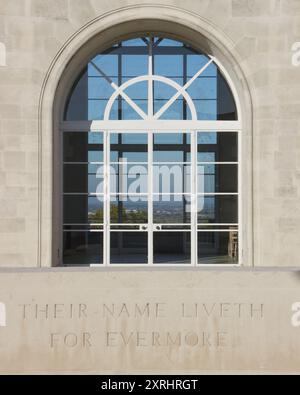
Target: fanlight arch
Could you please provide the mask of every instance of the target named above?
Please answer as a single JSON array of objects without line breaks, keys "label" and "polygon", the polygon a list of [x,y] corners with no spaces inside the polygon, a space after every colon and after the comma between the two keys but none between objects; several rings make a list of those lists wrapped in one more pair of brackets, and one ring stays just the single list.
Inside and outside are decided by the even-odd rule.
[{"label": "fanlight arch", "polygon": [[[127,120],[126,116],[120,115],[120,111],[112,110],[117,99],[134,112],[135,116],[131,114],[130,120],[138,120],[157,121],[162,119],[167,120],[220,121],[239,121],[239,109],[236,104],[235,95],[231,88],[232,84],[228,75],[216,58],[196,51],[188,45],[168,38],[149,36],[125,41],[114,45],[93,58],[86,65],[81,78],[75,83],[67,101],[64,121],[88,120],[93,122],[93,128],[106,126],[98,121],[118,120]],[[165,102],[156,109],[160,98],[155,96],[155,83],[163,83],[175,90],[170,97],[166,93]],[[127,89],[143,82],[147,82],[147,89],[142,89],[144,96],[135,100],[131,95],[127,93]],[[189,109],[184,114],[170,115],[170,108],[179,101]],[[97,93],[93,87],[92,79],[98,79],[102,82]],[[138,102],[144,100],[145,108],[141,108]],[[134,57],[140,63],[135,66],[129,62],[134,63]],[[171,64],[167,64],[167,57],[170,57]],[[178,67],[182,57],[182,68]],[[125,62],[125,70],[120,63]],[[103,92],[108,92],[104,98]],[[82,112],[85,105],[85,114]],[[167,67],[171,68],[170,73]]]},{"label": "fanlight arch", "polygon": [[[123,97],[132,107],[143,120],[157,120],[167,109],[176,99],[180,93],[184,97],[189,107],[193,121],[197,119],[197,114],[195,106],[190,96],[180,85],[168,78],[161,76],[154,75],[152,76],[147,76],[143,76],[134,78],[126,82],[122,85],[113,93],[108,102],[104,114],[104,120],[109,120],[110,112],[113,104],[119,95]],[[151,89],[151,81],[158,81],[170,86],[174,88],[177,92],[169,101],[166,106],[155,114],[153,114],[153,97],[149,97],[149,92],[148,95],[148,112],[146,113],[140,108],[128,97],[124,91],[129,87],[143,81],[148,81],[148,93]]]}]

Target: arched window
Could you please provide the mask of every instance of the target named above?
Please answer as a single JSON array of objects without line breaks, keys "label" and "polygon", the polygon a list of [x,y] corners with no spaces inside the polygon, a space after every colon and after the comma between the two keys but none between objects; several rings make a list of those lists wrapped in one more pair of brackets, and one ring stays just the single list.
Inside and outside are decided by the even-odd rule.
[{"label": "arched window", "polygon": [[240,159],[239,154],[241,127],[236,103],[225,72],[214,57],[196,51],[188,45],[170,38],[156,35],[148,35],[120,42],[94,56],[82,69],[68,98],[61,127],[63,146],[63,221],[62,225],[63,251],[63,265],[179,265],[238,264],[241,248],[238,235],[241,228],[240,199]]}]

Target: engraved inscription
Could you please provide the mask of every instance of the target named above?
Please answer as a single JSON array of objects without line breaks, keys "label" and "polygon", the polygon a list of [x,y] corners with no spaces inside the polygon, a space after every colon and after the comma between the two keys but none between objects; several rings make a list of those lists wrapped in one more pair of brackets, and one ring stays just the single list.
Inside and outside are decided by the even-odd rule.
[{"label": "engraved inscription", "polygon": [[[226,347],[233,347],[234,343],[233,335],[228,328],[228,323],[246,321],[263,320],[265,316],[265,305],[261,303],[253,303],[222,301],[213,302],[199,301],[192,302],[182,301],[167,303],[163,301],[146,301],[137,303],[125,301],[108,301],[89,303],[85,302],[75,303],[62,303],[58,301],[54,303],[20,303],[18,307],[21,320],[36,325],[40,322],[48,326],[47,343],[51,350],[68,350],[77,349],[88,350],[94,347],[105,347],[110,349],[123,348],[136,348],[140,349],[165,347],[211,349],[220,349]],[[174,325],[175,321],[179,325]]]}]

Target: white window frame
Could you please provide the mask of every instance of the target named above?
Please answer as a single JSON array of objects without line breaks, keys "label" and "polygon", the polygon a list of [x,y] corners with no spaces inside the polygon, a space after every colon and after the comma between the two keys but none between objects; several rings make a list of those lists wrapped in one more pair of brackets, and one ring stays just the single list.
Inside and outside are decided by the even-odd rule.
[{"label": "white window frame", "polygon": [[[105,267],[122,267],[126,266],[143,267],[171,267],[204,267],[217,267],[241,266],[243,262],[243,241],[242,234],[243,224],[242,201],[242,125],[240,105],[236,91],[229,75],[215,57],[209,56],[209,60],[183,87],[172,80],[165,77],[152,74],[152,39],[149,38],[148,74],[134,78],[126,82],[119,87],[109,79],[102,70],[95,66],[101,75],[105,77],[114,90],[106,106],[103,120],[89,121],[67,121],[61,122],[60,127],[61,132],[81,132],[104,133],[104,163],[108,165],[110,152],[109,139],[109,134],[118,132],[129,133],[148,133],[148,198],[152,199],[153,182],[152,177],[152,156],[153,133],[191,132],[191,154],[192,172],[191,195],[196,198],[192,210],[196,214],[191,216],[191,221],[189,230],[191,237],[191,264],[167,264],[153,263],[153,229],[155,225],[152,220],[153,208],[148,209],[148,222],[147,226],[148,238],[148,263],[139,264],[121,263],[110,263],[110,223],[109,218],[110,212],[109,201],[110,190],[109,183],[110,175],[108,170],[104,176],[104,217],[103,230],[96,232],[103,232],[103,264],[90,264],[90,266]],[[238,193],[227,193],[227,195],[238,195],[238,224],[214,224],[215,228],[204,229],[198,230],[197,221],[197,175],[197,133],[210,131],[223,132],[236,132],[238,144],[237,160],[238,172]],[[186,90],[204,71],[212,63],[216,64],[226,79],[233,94],[237,108],[238,120],[234,121],[202,121],[197,119],[197,114],[192,100]],[[231,232],[226,229],[218,229],[217,225],[228,225],[237,226],[238,238],[238,262],[220,264],[198,263],[197,245],[197,238],[198,232]],[[173,87],[177,91],[164,106],[154,115],[153,111],[153,81],[159,81]],[[182,95],[185,99],[191,112],[192,120],[160,120],[161,115]],[[110,112],[115,101],[119,95],[133,108],[142,120],[110,120]],[[143,81],[148,81],[148,111],[147,115],[124,91],[127,87]],[[211,195],[226,195],[226,193],[214,193]],[[218,164],[218,162],[210,162],[210,164]]]}]

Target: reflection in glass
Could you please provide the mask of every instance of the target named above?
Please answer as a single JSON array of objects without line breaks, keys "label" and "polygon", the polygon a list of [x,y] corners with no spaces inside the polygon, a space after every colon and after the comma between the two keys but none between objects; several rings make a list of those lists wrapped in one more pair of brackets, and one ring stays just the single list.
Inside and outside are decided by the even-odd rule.
[{"label": "reflection in glass", "polygon": [[[155,110],[157,111],[173,96],[176,92],[175,88],[160,81],[154,81],[153,84],[153,90],[154,100],[156,104],[156,108]],[[182,86],[182,78],[175,78],[177,79],[172,79],[181,86]]]},{"label": "reflection in glass", "polygon": [[141,163],[140,165],[139,163],[131,164],[126,161],[116,164],[112,164],[110,167],[110,189],[111,193],[124,193],[128,194],[141,193],[147,193],[148,189],[148,165]]},{"label": "reflection in glass", "polygon": [[215,100],[194,100],[193,102],[196,107],[197,115],[197,119],[202,120],[217,120],[218,115],[217,112],[217,101]]},{"label": "reflection in glass", "polygon": [[74,132],[65,132],[63,135],[63,153],[64,151],[63,158],[64,162],[89,162],[87,161],[103,162],[103,133],[98,133]]},{"label": "reflection in glass", "polygon": [[191,255],[190,248],[191,250],[190,239],[190,232],[154,232],[153,237],[153,243],[154,249],[153,254],[154,264],[191,264]]},{"label": "reflection in glass", "polygon": [[103,193],[103,164],[64,164],[63,169],[64,183],[63,185],[64,189],[64,193]]},{"label": "reflection in glass", "polygon": [[154,134],[153,143],[153,162],[186,162],[190,160],[190,133],[158,133]]},{"label": "reflection in glass", "polygon": [[201,145],[214,144],[218,143],[217,142],[217,133],[215,132],[198,132],[197,136],[198,152],[200,151],[201,153]]},{"label": "reflection in glass", "polygon": [[110,223],[133,223],[140,223],[140,224],[148,222],[148,211],[147,196],[129,195],[120,195],[116,196],[111,196],[110,209]]},{"label": "reflection in glass", "polygon": [[[199,69],[206,65],[209,60],[209,58],[205,55],[194,52],[194,53],[187,56],[187,72],[189,79],[197,73]],[[215,64],[211,63],[204,71],[201,75],[201,77],[206,78],[215,78],[217,73],[217,68]]]},{"label": "reflection in glass", "polygon": [[[146,51],[144,55],[132,55],[126,54],[126,49],[124,49],[122,57],[122,76],[125,77],[131,77],[131,78],[143,75],[147,75],[148,71],[148,54]],[[133,46],[134,48],[134,42],[133,44],[132,42]]]},{"label": "reflection in glass", "polygon": [[215,157],[213,158],[217,162],[237,162],[237,154],[238,156],[237,144],[238,132],[198,132],[198,138],[197,136],[198,144],[198,161],[201,161],[201,155],[204,155],[210,152],[210,156],[214,152]]},{"label": "reflection in glass", "polygon": [[237,165],[226,164],[222,165],[210,164],[198,164],[197,169],[197,181],[198,193],[236,193],[238,189],[238,185],[237,181],[238,177],[238,170]]},{"label": "reflection in glass", "polygon": [[198,264],[238,264],[238,232],[235,230],[230,232],[198,232]]},{"label": "reflection in glass", "polygon": [[[124,92],[133,100],[140,106],[141,101],[147,101],[148,93],[148,82],[146,81],[141,81],[126,88]],[[124,78],[124,82],[130,80],[130,78]],[[127,103],[124,99],[123,104]]]},{"label": "reflection in glass", "polygon": [[185,134],[181,133],[155,133],[153,137],[154,140],[153,141],[154,145],[166,144],[171,145],[178,144],[182,145],[186,140],[186,136],[190,134],[188,133]]},{"label": "reflection in glass", "polygon": [[[185,104],[185,100],[181,99],[178,99],[168,107],[160,117],[161,120],[181,120],[183,119],[190,120],[191,118],[189,107]],[[154,111],[155,113],[159,111],[168,101],[169,100],[164,100],[160,99],[162,100],[154,100]]]},{"label": "reflection in glass", "polygon": [[148,257],[148,237],[146,232],[119,232],[115,231],[110,233],[110,256],[111,264],[138,264],[147,263]]},{"label": "reflection in glass", "polygon": [[[88,81],[89,98],[94,101],[99,100],[108,100],[110,97],[114,92],[114,90],[112,86],[108,84],[106,79],[103,76],[97,75],[94,76],[90,75]],[[114,77],[110,80],[116,84],[118,83],[118,79]]]},{"label": "reflection in glass", "polygon": [[[202,75],[199,76],[190,86],[187,90],[187,91],[193,100],[209,101],[213,101],[214,102],[214,106],[216,109],[217,95],[217,87],[216,82],[212,83],[212,78],[210,77],[206,77]],[[201,105],[200,102],[199,105]]]},{"label": "reflection in glass", "polygon": [[197,157],[197,161],[200,162],[215,162],[215,156],[216,156],[215,152],[211,152],[207,151],[208,152],[198,152]]},{"label": "reflection in glass", "polygon": [[191,208],[190,203],[190,195],[153,195],[153,223],[170,223],[168,224],[176,223],[189,223],[191,218],[190,212]]},{"label": "reflection in glass", "polygon": [[110,136],[110,151],[111,149],[110,157],[110,161],[113,162],[127,161],[130,162],[147,162],[148,156],[147,149],[148,151],[147,141],[148,143],[148,135],[145,133],[141,134],[139,133],[134,134],[126,133],[112,133]]},{"label": "reflection in glass", "polygon": [[102,264],[103,262],[103,232],[63,232],[63,263],[66,265],[79,265]]},{"label": "reflection in glass", "polygon": [[184,153],[179,151],[154,151],[153,156],[153,162],[161,162],[159,163],[168,162],[177,162],[182,163],[180,162],[185,162],[184,157]]},{"label": "reflection in glass", "polygon": [[216,195],[214,196],[198,196],[197,202],[198,206],[198,214],[197,218],[199,223],[238,223],[238,195]]},{"label": "reflection in glass", "polygon": [[[130,105],[124,100],[122,100],[122,120],[142,120],[141,115],[140,115],[133,109],[131,105]],[[147,113],[148,109],[148,101],[144,99],[137,99],[139,100],[134,100],[134,101],[140,108],[144,113]]]},{"label": "reflection in glass", "polygon": [[183,75],[183,56],[181,55],[172,55],[163,54],[155,56],[154,69],[156,75],[161,75],[167,77],[179,77]]},{"label": "reflection in glass", "polygon": [[64,119],[67,121],[73,121],[88,120],[88,108],[89,104],[88,91],[88,78],[87,67],[85,67],[75,82],[72,89],[70,96],[69,96],[65,110]]},{"label": "reflection in glass", "polygon": [[148,153],[146,152],[130,152],[122,151],[124,152],[118,151],[111,151],[110,156],[110,161],[113,163],[124,161],[131,162],[138,162],[147,163],[148,157]]},{"label": "reflection in glass", "polygon": [[[90,120],[103,119],[104,111],[112,92],[111,81],[119,86],[130,79],[148,74],[149,39],[145,37],[137,37],[137,38],[121,42],[99,53],[88,62],[75,82],[67,103],[65,111],[65,119],[69,121],[80,120]],[[231,90],[222,74],[216,65],[212,62],[186,91],[193,100],[199,120],[237,120],[237,113],[234,99]],[[209,57],[194,50],[189,46],[181,42],[163,37],[157,36],[152,39],[153,73],[167,78],[183,86],[209,61]],[[139,115],[120,97],[115,100],[109,119],[140,119]],[[162,115],[161,119],[190,119],[190,111],[185,101],[181,97]],[[148,107],[147,100],[147,83],[140,82],[127,89],[129,96],[146,112]],[[162,106],[173,94],[171,86],[158,82],[154,82],[154,110],[158,111]]]},{"label": "reflection in glass", "polygon": [[153,189],[154,193],[191,193],[191,165],[187,164],[184,165],[175,163],[173,164],[153,164]]},{"label": "reflection in glass", "polygon": [[103,196],[74,195],[64,195],[63,201],[64,209],[64,224],[78,224],[99,223],[103,223]]}]

